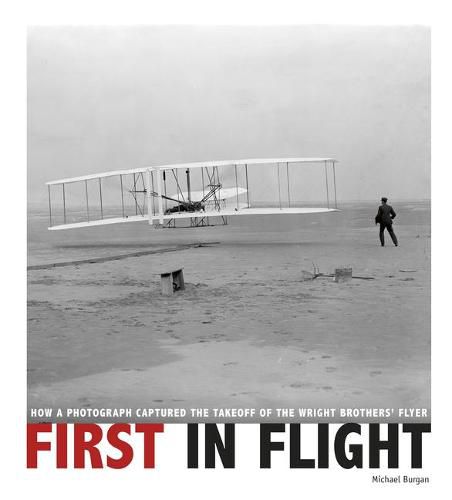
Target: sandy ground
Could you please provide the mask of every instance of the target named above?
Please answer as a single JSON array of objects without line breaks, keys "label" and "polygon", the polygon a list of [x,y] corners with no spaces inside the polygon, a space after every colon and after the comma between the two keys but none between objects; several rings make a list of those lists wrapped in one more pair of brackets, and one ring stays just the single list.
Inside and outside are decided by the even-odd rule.
[{"label": "sandy ground", "polygon": [[[100,263],[30,271],[28,294],[28,408],[126,408],[430,408],[430,225],[424,208],[407,204],[405,220],[395,227],[401,246],[379,247],[376,228],[370,223],[375,208],[360,213],[352,210],[298,222],[293,220],[282,227],[277,218],[264,218],[257,224],[180,231],[146,229],[156,249],[194,241],[220,242],[212,245]],[[159,272],[183,265],[187,289],[167,298],[160,295]],[[336,283],[330,278],[305,279],[314,262],[323,273],[332,273],[336,267],[351,265],[354,274],[375,279]],[[58,242],[59,260],[67,260],[88,246],[92,256],[106,251],[100,243],[86,244]],[[37,252],[30,263],[47,262],[43,252]],[[109,253],[127,253],[128,248],[115,248],[113,243]],[[146,245],[143,241],[130,244],[133,251]],[[388,420],[400,421],[395,412]],[[423,210],[421,223],[416,210]]]}]

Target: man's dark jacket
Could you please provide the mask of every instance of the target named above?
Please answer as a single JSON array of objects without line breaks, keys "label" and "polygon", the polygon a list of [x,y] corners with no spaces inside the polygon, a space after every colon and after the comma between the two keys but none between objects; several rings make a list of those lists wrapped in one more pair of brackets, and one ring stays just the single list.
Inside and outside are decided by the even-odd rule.
[{"label": "man's dark jacket", "polygon": [[379,207],[378,212],[375,218],[375,223],[382,223],[386,225],[391,225],[392,223],[392,219],[396,218],[396,214],[391,205],[385,204],[384,204]]}]

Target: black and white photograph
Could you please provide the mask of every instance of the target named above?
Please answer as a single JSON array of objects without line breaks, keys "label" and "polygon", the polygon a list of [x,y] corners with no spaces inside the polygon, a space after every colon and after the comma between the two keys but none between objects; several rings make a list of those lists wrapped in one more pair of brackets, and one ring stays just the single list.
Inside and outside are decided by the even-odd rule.
[{"label": "black and white photograph", "polygon": [[[430,197],[430,70],[430,27],[418,25],[326,25],[147,25],[119,26],[29,26],[27,32],[27,421],[76,422],[263,422],[265,411],[272,411],[272,421],[323,422],[431,422]],[[276,411],[295,408],[295,416]],[[50,417],[36,410],[52,409]]]}]

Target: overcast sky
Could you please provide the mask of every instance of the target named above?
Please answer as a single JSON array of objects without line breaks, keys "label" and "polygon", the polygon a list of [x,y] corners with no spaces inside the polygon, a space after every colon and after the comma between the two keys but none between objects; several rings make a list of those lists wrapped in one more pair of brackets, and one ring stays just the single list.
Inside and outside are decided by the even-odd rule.
[{"label": "overcast sky", "polygon": [[[220,159],[286,156],[333,157],[338,159],[338,197],[342,200],[378,200],[384,194],[392,200],[430,198],[430,31],[423,27],[295,27],[31,27],[28,39],[28,192],[30,202],[45,201],[47,194],[44,183],[49,180],[111,170],[169,163]],[[272,183],[263,178],[264,189],[272,189]]]}]

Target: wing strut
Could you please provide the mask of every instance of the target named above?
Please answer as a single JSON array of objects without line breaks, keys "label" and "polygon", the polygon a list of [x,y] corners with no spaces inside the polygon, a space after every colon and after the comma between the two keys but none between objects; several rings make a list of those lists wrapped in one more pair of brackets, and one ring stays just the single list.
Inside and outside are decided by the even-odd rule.
[{"label": "wing strut", "polygon": [[247,203],[249,209],[250,207],[249,193],[248,176],[248,166],[249,165],[245,164],[246,183],[247,199]]},{"label": "wing strut", "polygon": [[100,201],[101,219],[103,219],[103,208],[102,191],[101,178],[99,178],[99,187]]},{"label": "wing strut", "polygon": [[151,199],[151,173],[149,169],[146,172],[146,193],[148,213],[149,224],[152,225],[152,220]]},{"label": "wing strut", "polygon": [[191,191],[190,174],[190,170],[188,169],[186,170],[187,182],[187,186],[188,198],[188,202],[191,203]]},{"label": "wing strut", "polygon": [[86,205],[87,215],[87,219],[88,223],[90,221],[89,212],[88,192],[87,180],[85,180],[85,191]]},{"label": "wing strut", "polygon": [[326,185],[327,203],[327,205],[328,209],[330,205],[329,202],[329,196],[328,179],[328,174],[327,165],[327,161],[325,159],[325,167]]},{"label": "wing strut", "polygon": [[205,194],[204,177],[204,167],[202,167],[201,170],[202,187],[203,198]]},{"label": "wing strut", "polygon": [[162,226],[164,222],[163,215],[164,215],[163,211],[163,207],[162,186],[162,171],[163,170],[159,169],[155,172],[157,172],[157,186],[158,192],[160,196],[158,196],[159,221],[159,222]]},{"label": "wing strut", "polygon": [[[165,196],[167,195],[167,191],[166,176],[166,172],[167,171],[163,170],[163,178],[164,192]],[[165,212],[167,209],[167,201],[165,197]],[[159,192],[161,194],[162,194],[160,190]]]},{"label": "wing strut", "polygon": [[122,216],[124,219],[125,215],[124,204],[123,187],[123,182],[122,175],[120,175],[120,179],[121,193],[122,213]]},{"label": "wing strut", "polygon": [[215,178],[215,173],[216,171],[217,179],[217,183],[219,187],[218,192],[218,206],[220,211],[221,209],[221,185],[219,176],[218,167],[214,167],[214,180]]},{"label": "wing strut", "polygon": [[291,206],[290,190],[290,186],[289,169],[289,162],[286,162],[287,183],[288,203],[289,209]]},{"label": "wing strut", "polygon": [[51,204],[51,200],[50,185],[48,185],[48,195],[49,209],[50,227],[52,227],[52,215]]},{"label": "wing strut", "polygon": [[[136,175],[137,174],[133,173],[133,190],[135,193],[137,189],[136,184]],[[135,194],[133,194],[134,199],[135,203],[135,210],[137,216],[138,214],[138,207],[137,200],[135,196]]]},{"label": "wing strut", "polygon": [[237,165],[234,165],[235,171],[236,189],[236,196],[237,206],[237,210],[239,210],[239,199],[238,184],[237,169]]},{"label": "wing strut", "polygon": [[62,186],[62,190],[63,204],[63,208],[64,224],[66,224],[66,212],[65,195],[65,185],[63,182]]},{"label": "wing strut", "polygon": [[[151,169],[150,173],[151,177],[151,184],[152,192],[155,192],[154,181],[154,173]],[[155,197],[152,197],[152,212],[154,216],[155,214]]]},{"label": "wing strut", "polygon": [[337,202],[336,185],[335,167],[335,161],[332,162],[333,168],[333,172],[334,188],[335,206],[336,210],[337,208]]}]

